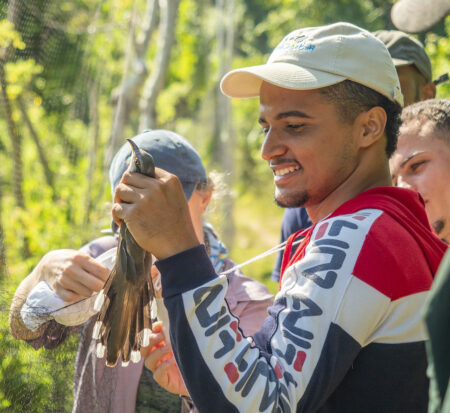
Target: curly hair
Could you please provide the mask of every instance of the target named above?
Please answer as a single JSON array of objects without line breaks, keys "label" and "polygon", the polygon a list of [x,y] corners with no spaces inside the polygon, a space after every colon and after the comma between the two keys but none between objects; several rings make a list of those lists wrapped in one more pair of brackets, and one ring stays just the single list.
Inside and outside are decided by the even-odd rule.
[{"label": "curly hair", "polygon": [[435,132],[444,132],[433,135],[445,141],[450,144],[450,99],[431,99],[423,101],[410,105],[404,109],[401,116],[402,123],[406,125],[411,122],[423,123],[425,121],[429,121],[433,123]]},{"label": "curly hair", "polygon": [[377,106],[383,108],[387,116],[385,131],[387,139],[386,148],[386,153],[388,158],[392,155],[396,148],[397,144],[398,133],[401,122],[400,116],[402,109],[400,105],[372,89],[350,80],[345,80],[339,83],[319,89],[328,101],[336,105],[338,112],[341,116],[343,121],[349,123],[353,123],[357,116],[361,113]]}]

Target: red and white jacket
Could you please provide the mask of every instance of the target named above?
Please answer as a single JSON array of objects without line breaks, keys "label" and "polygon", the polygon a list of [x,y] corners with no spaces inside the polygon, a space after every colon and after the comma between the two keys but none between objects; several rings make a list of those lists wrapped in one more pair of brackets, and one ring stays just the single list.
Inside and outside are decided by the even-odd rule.
[{"label": "red and white jacket", "polygon": [[366,191],[338,208],[335,212],[303,233],[305,239],[290,260],[283,265],[284,270],[279,291],[260,332],[251,337],[244,337],[239,327],[239,320],[230,313],[225,300],[227,285],[226,277],[215,274],[202,245],[157,263],[162,275],[164,301],[169,313],[172,345],[178,363],[189,392],[200,412],[427,412],[428,384],[426,376],[425,335],[421,312],[435,272],[447,246],[431,232],[420,197],[414,191],[383,187]]}]

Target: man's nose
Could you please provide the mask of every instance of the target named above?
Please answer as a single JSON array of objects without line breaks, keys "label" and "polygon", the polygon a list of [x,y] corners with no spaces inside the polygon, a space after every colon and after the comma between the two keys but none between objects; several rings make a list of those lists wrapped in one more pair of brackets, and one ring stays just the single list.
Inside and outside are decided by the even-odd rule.
[{"label": "man's nose", "polygon": [[261,148],[261,156],[264,160],[268,161],[274,158],[285,154],[287,150],[286,146],[285,146],[275,130],[271,127],[266,134],[264,141]]},{"label": "man's nose", "polygon": [[397,186],[403,188],[412,189],[417,191],[416,185],[414,184],[413,180],[409,179],[406,178],[401,175],[399,175],[397,179]]}]

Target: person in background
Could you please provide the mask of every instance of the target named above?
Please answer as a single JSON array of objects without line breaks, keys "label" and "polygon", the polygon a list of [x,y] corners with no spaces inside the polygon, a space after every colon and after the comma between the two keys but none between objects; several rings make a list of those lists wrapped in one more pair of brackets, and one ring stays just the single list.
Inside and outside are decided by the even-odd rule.
[{"label": "person in background", "polygon": [[[397,149],[390,161],[393,183],[400,187],[410,188],[419,192],[424,200],[426,212],[429,220],[439,237],[448,244],[450,239],[450,100],[446,99],[437,100],[431,99],[408,106],[402,113],[402,120]],[[427,344],[428,366],[427,373],[430,379],[429,401],[429,413],[448,412],[450,408],[450,394],[448,390],[450,374],[450,338],[448,328],[443,327],[450,325],[450,256],[448,251],[436,277],[424,310],[424,315],[429,337]]]},{"label": "person in background", "polygon": [[402,124],[400,128],[397,148],[390,161],[390,166],[393,184],[400,187],[409,188],[419,192],[424,200],[426,213],[431,224],[439,237],[447,243],[450,243],[450,99],[431,99],[414,104],[404,109],[401,116]]},{"label": "person in background", "polygon": [[[417,40],[403,32],[395,30],[380,30],[373,33],[376,37],[384,43],[388,50],[391,56],[399,77],[401,88],[404,98],[404,105],[407,106],[411,104],[422,100],[434,98],[436,93],[436,86],[432,79],[432,70],[431,63],[422,44]],[[281,243],[286,241],[290,235],[311,225],[311,221],[308,216],[304,208],[287,208],[284,212],[281,231]],[[271,279],[278,282],[280,277],[280,271],[282,260],[282,252],[280,252],[273,269]]]},{"label": "person in background", "polygon": [[[36,286],[43,280],[66,302],[73,302],[101,290],[111,270],[95,259],[106,251],[117,246],[117,225],[113,224],[116,234],[96,239],[78,250],[56,250],[46,254],[30,274],[23,281],[17,289],[11,306],[10,317],[10,330],[14,337],[26,341],[35,349],[43,347],[52,349],[60,345],[71,332],[80,331],[80,341],[75,364],[74,395],[73,413],[123,413],[170,412],[189,411],[193,406],[190,400],[167,392],[154,382],[151,372],[143,366],[143,361],[123,367],[120,362],[113,368],[105,366],[105,360],[96,357],[96,340],[92,340],[92,332],[97,316],[92,317],[81,326],[69,327],[52,320],[45,321],[40,327],[32,331],[22,321],[21,310]],[[213,184],[207,177],[199,155],[188,141],[176,133],[165,130],[154,130],[137,135],[133,140],[141,148],[151,153],[157,166],[165,168],[178,176],[188,203],[189,211],[198,238],[208,246],[208,256],[217,272],[227,271],[234,266],[225,248],[211,226],[203,221],[202,217],[213,193]],[[272,296],[264,285],[243,275],[241,271],[237,269],[227,274],[229,289],[227,303],[231,311],[243,320],[243,329],[246,334],[253,334],[260,328],[267,313],[267,307],[272,304]],[[113,193],[129,164],[131,153],[130,145],[126,142],[114,157],[109,172],[111,187]],[[47,297],[43,296],[39,298],[45,307]]]},{"label": "person in background", "polygon": [[385,44],[391,56],[397,71],[404,99],[404,107],[420,101],[434,98],[436,94],[436,86],[433,80],[431,63],[421,42],[405,33],[395,30],[380,30],[372,33]]},{"label": "person in background", "polygon": [[[429,404],[428,413],[450,412],[450,343],[449,329],[442,327],[450,325],[450,302],[448,298],[450,294],[450,250],[448,250],[439,268],[424,310],[425,320],[427,326],[429,338],[427,343],[428,368],[427,373],[430,379]],[[394,25],[399,29],[409,33],[419,33],[427,31],[450,13],[450,3],[446,0],[430,0],[426,2],[419,0],[400,0],[395,3],[391,10],[391,18]]]},{"label": "person in background", "polygon": [[[288,241],[279,292],[261,330],[252,337],[244,338],[226,304],[227,280],[212,269],[204,247],[196,236],[176,177],[157,167],[154,178],[126,172],[116,190],[112,216],[118,223],[123,219],[139,245],[159,258],[156,264],[161,274],[162,293],[170,321],[170,336],[174,353],[188,391],[200,411],[243,412],[289,411],[318,412],[426,412],[428,383],[426,376],[425,334],[420,312],[446,246],[432,231],[419,196],[414,190],[392,187],[388,159],[395,149],[403,99],[397,74],[386,47],[369,32],[348,23],[337,23],[326,26],[300,29],[288,34],[275,49],[266,64],[239,69],[226,74],[221,83],[222,91],[230,97],[260,97],[259,122],[266,136],[260,152],[273,172],[276,202],[284,207],[304,206],[315,225],[301,234],[305,237],[292,258],[289,253],[293,240]],[[150,354],[160,338],[150,336]]]},{"label": "person in background", "polygon": [[430,380],[428,413],[450,413],[450,331],[448,327],[450,323],[450,250],[447,250],[437,273],[431,290],[424,309],[424,316],[429,338],[427,342],[427,349],[428,365],[427,374]]}]

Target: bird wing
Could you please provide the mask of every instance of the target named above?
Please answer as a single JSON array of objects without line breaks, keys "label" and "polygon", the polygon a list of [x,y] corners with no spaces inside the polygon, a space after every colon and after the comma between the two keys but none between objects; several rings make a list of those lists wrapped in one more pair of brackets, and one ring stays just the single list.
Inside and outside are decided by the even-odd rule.
[{"label": "bird wing", "polygon": [[[152,261],[151,254],[140,247],[135,240],[123,221],[120,226],[119,243],[117,250],[115,265],[103,289],[99,294],[94,307],[100,311],[93,332],[93,338],[98,340],[97,347],[97,356],[102,357],[106,356],[106,365],[115,366],[121,357],[123,367],[131,361],[136,362],[140,360],[140,346],[148,346],[151,329],[151,302],[154,297],[154,291],[150,273]],[[134,142],[129,140],[132,147],[132,158],[129,170],[149,176],[154,178],[154,162],[150,154],[140,149]]]}]

